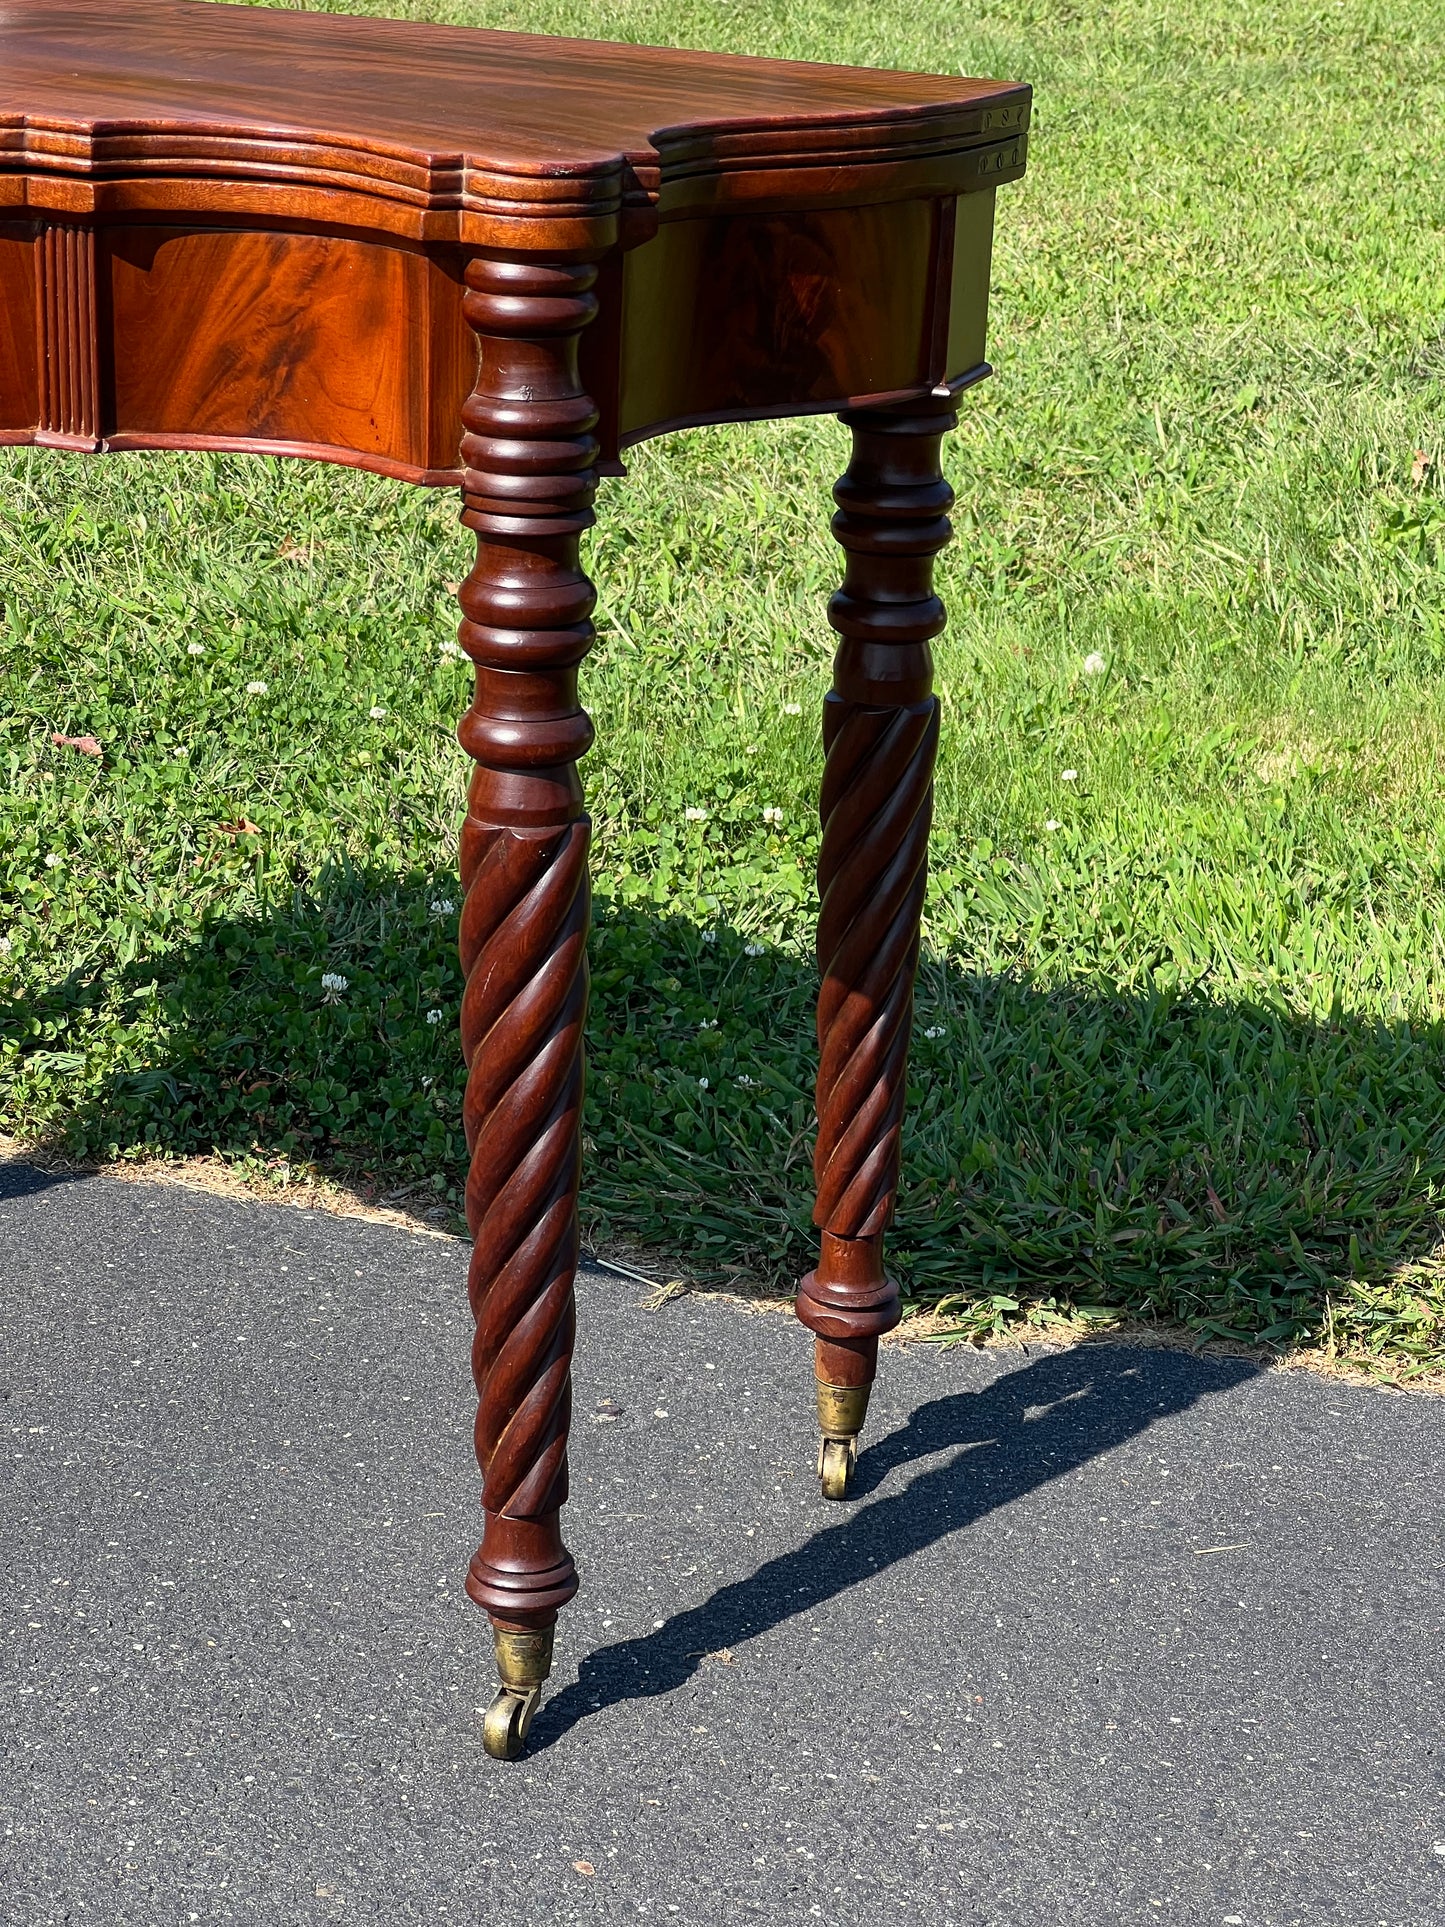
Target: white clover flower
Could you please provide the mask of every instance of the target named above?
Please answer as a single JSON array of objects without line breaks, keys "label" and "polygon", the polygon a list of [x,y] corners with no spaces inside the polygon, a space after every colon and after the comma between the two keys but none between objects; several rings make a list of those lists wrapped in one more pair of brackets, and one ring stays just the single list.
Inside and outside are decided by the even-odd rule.
[{"label": "white clover flower", "polygon": [[776,806],[765,806],[762,813],[764,822],[768,822],[780,824],[783,820],[783,810]]},{"label": "white clover flower", "polygon": [[341,995],[350,987],[345,976],[335,972],[325,972],[320,979],[324,1003],[339,1003]]},{"label": "white clover flower", "polygon": [[446,898],[438,898],[431,901],[429,905],[429,915],[432,920],[441,920],[455,913],[457,906],[453,900]]},{"label": "white clover flower", "polygon": [[442,657],[449,658],[463,658],[465,653],[458,641],[451,638],[446,638],[439,643],[439,652]]},{"label": "white clover flower", "polygon": [[717,931],[714,929],[706,929],[701,934],[701,942],[711,945],[716,943],[717,939]]},{"label": "white clover flower", "polygon": [[744,952],[746,956],[755,957],[764,954],[765,946],[759,942],[751,942],[744,945]]},{"label": "white clover flower", "polygon": [[373,705],[368,712],[371,720],[381,720],[385,718],[388,712],[386,708],[380,705]]},{"label": "white clover flower", "polygon": [[205,644],[198,641],[193,641],[187,644],[187,654],[192,657],[199,657],[205,654]]},{"label": "white clover flower", "polygon": [[6,956],[10,955],[13,949],[13,945],[12,940],[8,937],[0,937],[0,955]]},{"label": "white clover flower", "polygon": [[1062,826],[1058,819],[1047,819],[1044,825],[1045,831],[1052,832],[1059,830]]},{"label": "white clover flower", "polygon": [[707,813],[704,809],[690,806],[684,809],[684,818],[688,821],[706,821]]},{"label": "white clover flower", "polygon": [[946,1027],[942,1025],[934,1025],[926,1028],[923,1033],[926,1039],[938,1039],[946,1034]]},{"label": "white clover flower", "polygon": [[433,1008],[427,1012],[426,1020],[429,1025],[436,1025],[442,1021],[445,1013],[441,1009]]},{"label": "white clover flower", "polygon": [[268,686],[265,681],[253,680],[246,684],[246,693],[253,696],[264,695],[268,693]]},{"label": "white clover flower", "polygon": [[744,754],[751,756],[760,753],[760,746],[755,743],[745,746]]},{"label": "white clover flower", "polygon": [[718,1019],[701,1020],[698,1028],[704,1031],[717,1028],[718,1024]]},{"label": "white clover flower", "polygon": [[802,711],[802,705],[796,702],[784,703],[782,707],[784,715],[794,716],[801,715]]},{"label": "white clover flower", "polygon": [[62,866],[64,862],[64,857],[57,853],[51,852],[46,854],[44,860],[45,868],[54,869]]},{"label": "white clover flower", "polygon": [[179,745],[174,748],[172,752],[173,757],[177,759],[185,759],[189,756],[189,751],[187,747],[183,745]]},{"label": "white clover flower", "polygon": [[744,1073],[738,1075],[735,1081],[741,1087],[747,1089],[755,1087],[757,1080],[753,1079],[750,1075]]},{"label": "white clover flower", "polygon": [[1095,651],[1086,656],[1082,665],[1082,671],[1085,677],[1093,678],[1103,674],[1107,667],[1107,661],[1102,653]]},{"label": "white clover flower", "polygon": [[1066,769],[1061,774],[1061,780],[1065,782],[1073,782],[1077,780],[1079,772],[1075,769]]},{"label": "white clover flower", "polygon": [[705,1091],[709,1088],[709,1079],[705,1076],[701,1076],[697,1081],[699,1088]]}]

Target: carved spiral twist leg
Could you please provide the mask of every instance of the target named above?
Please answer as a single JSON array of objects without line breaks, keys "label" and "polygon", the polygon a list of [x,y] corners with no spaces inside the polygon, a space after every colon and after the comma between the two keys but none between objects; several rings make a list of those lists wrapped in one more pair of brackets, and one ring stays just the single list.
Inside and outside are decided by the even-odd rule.
[{"label": "carved spiral twist leg", "polygon": [[575,765],[592,741],[592,725],[577,701],[577,669],[592,643],[593,587],[578,566],[579,535],[593,520],[596,410],[578,380],[577,337],[596,312],[593,265],[479,259],[466,269],[465,315],[481,342],[478,382],[463,411],[464,523],[477,534],[477,561],[461,589],[460,642],[476,665],[475,697],[457,733],[476,763],[461,842],[462,1045],[468,1068],[464,1115],[470,1160],[465,1206],[474,1241],[468,1288],[475,1325],[472,1362],[479,1404],[474,1443],[483,1477],[484,1537],[468,1572],[467,1592],[492,1618],[501,1688],[483,1729],[487,1751],[503,1758],[520,1753],[550,1662],[556,1613],[577,1591],[577,1573],[560,1535],[570,1411],[587,963],[589,827]]},{"label": "carved spiral twist leg", "polygon": [[939,722],[928,642],[944,627],[945,612],[932,587],[933,556],[949,541],[952,495],[939,466],[940,440],[955,418],[952,398],[845,412],[854,440],[849,470],[836,486],[832,530],[847,556],[843,587],[831,598],[827,617],[840,638],[823,724],[826,764],[821,800],[818,1044],[815,1224],[822,1230],[819,1266],[801,1282],[796,1309],[813,1332],[821,1441],[819,1471],[825,1497],[842,1498],[848,1488],[875,1371],[879,1336],[899,1322],[899,1295],[882,1268],[883,1234],[894,1207]]}]

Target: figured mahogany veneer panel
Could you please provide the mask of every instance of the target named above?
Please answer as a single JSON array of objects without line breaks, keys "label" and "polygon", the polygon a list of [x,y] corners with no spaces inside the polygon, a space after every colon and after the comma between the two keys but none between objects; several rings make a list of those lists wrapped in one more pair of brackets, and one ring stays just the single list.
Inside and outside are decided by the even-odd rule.
[{"label": "figured mahogany veneer panel", "polygon": [[625,257],[619,421],[623,441],[665,425],[835,404],[852,396],[916,389],[927,384],[938,203],[917,202],[777,215],[707,217],[663,225],[654,239]]},{"label": "figured mahogany veneer panel", "polygon": [[142,227],[100,231],[107,274],[112,362],[109,446],[268,447],[274,451],[322,453],[414,479],[454,480],[459,411],[475,377],[476,351],[461,310],[460,265],[404,249],[337,236]]},{"label": "figured mahogany veneer panel", "polygon": [[[462,253],[413,247],[390,239],[227,228],[10,223],[0,227],[1,340],[9,341],[0,370],[0,436],[84,447],[217,447],[321,456],[436,485],[456,482],[459,411],[476,375],[476,346],[461,309]],[[976,368],[983,358],[993,193],[984,191],[959,199],[777,214],[702,215],[669,223],[599,277],[600,316],[585,345],[584,376],[603,409],[603,457],[627,443],[689,423],[814,410],[923,389]]]},{"label": "figured mahogany veneer panel", "polygon": [[0,440],[31,440],[40,419],[39,345],[40,337],[37,310],[36,229],[33,223],[0,223]]}]

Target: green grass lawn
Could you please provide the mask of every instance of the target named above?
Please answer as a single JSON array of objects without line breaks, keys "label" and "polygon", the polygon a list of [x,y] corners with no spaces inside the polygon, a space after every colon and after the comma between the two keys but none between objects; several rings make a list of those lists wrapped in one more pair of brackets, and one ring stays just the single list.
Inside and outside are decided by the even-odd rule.
[{"label": "green grass lawn", "polygon": [[[1324,1342],[1408,1375],[1445,1354],[1445,946],[1445,490],[1445,65],[1435,0],[1104,5],[612,0],[583,14],[550,0],[343,9],[1028,79],[1038,92],[1028,179],[1000,193],[990,351],[998,376],[968,398],[949,455],[958,538],[940,568],[953,620],[938,652],[946,721],[913,1092],[892,1261],[914,1304],[941,1305],[957,1329],[1121,1308],[1278,1344]],[[466,765],[451,735],[466,698],[464,666],[447,653],[468,546],[451,499],[343,471],[240,458],[115,457],[101,463],[18,451],[0,456],[0,742],[6,799],[0,865],[0,1131],[110,1158],[196,1150],[424,1180],[454,1201],[462,1168],[453,866]],[[598,835],[586,1218],[590,1234],[662,1247],[700,1276],[789,1281],[807,1264],[816,737],[832,647],[822,610],[840,563],[825,526],[846,432],[816,421],[691,432],[634,452],[629,480],[606,482],[589,559],[602,599],[586,694],[600,734],[584,770]],[[52,731],[99,738],[102,760],[51,745]]]}]

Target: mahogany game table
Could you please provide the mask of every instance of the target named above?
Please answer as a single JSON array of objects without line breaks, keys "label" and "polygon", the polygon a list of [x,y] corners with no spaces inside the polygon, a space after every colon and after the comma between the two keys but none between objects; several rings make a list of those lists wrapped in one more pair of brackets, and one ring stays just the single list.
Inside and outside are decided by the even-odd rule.
[{"label": "mahogany game table", "polygon": [[823,724],[816,1268],[800,1283],[797,1314],[815,1334],[822,1495],[846,1496],[881,1336],[900,1316],[881,1250],[894,1199],[938,729],[928,642],[945,624],[931,563],[951,534],[939,450],[962,389],[982,377],[995,188],[1023,173],[1031,96],[1025,86],[172,0],[0,0],[0,441],[72,450],[207,449],[312,457],[460,492],[477,559],[461,590],[460,642],[476,666],[475,694],[458,733],[475,764],[460,851],[470,1282],[485,1530],[466,1587],[493,1622],[500,1688],[483,1725],[489,1754],[518,1755],[550,1667],[555,1618],[579,1583],[558,1527],[566,1482],[587,969],[589,827],[576,767],[594,737],[576,683],[593,637],[594,590],[578,560],[599,473],[619,473],[626,445],[685,425],[836,410],[852,431],[852,461],[833,493],[845,575],[826,612],[839,640]]}]

